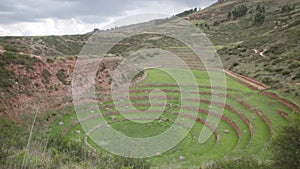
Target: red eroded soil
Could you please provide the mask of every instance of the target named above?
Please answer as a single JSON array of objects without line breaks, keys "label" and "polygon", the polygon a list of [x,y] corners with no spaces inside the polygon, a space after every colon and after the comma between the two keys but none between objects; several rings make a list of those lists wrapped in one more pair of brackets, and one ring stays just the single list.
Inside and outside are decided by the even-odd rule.
[{"label": "red eroded soil", "polygon": [[[15,82],[9,92],[0,92],[0,103],[2,107],[1,115],[20,122],[22,115],[30,114],[33,113],[33,109],[38,109],[40,113],[47,111],[45,110],[57,109],[72,104],[72,97],[71,88],[72,74],[76,63],[76,59],[74,56],[73,58],[57,59],[50,63],[46,61],[46,58],[37,58],[41,61],[33,65],[33,70],[27,70],[25,66],[16,64],[7,65],[7,69],[8,69],[14,72],[16,76],[23,80],[20,82]],[[100,64],[96,79],[96,84],[101,87],[109,86],[110,82],[108,77],[112,76],[113,71],[119,65],[115,62],[121,60],[121,58],[105,58]],[[62,83],[58,78],[56,74],[61,69],[65,71],[66,77],[66,83]],[[45,71],[50,74],[47,81],[45,81]]]}]

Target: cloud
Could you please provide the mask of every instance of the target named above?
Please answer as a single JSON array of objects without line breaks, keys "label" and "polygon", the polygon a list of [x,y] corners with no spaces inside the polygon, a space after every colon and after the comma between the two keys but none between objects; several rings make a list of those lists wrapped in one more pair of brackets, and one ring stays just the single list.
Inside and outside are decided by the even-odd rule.
[{"label": "cloud", "polygon": [[62,34],[84,33],[91,30],[92,27],[96,26],[98,27],[124,16],[140,14],[141,13],[153,13],[174,14],[190,8],[207,6],[217,0],[108,0],[40,0],[0,0],[0,35],[19,35]]}]

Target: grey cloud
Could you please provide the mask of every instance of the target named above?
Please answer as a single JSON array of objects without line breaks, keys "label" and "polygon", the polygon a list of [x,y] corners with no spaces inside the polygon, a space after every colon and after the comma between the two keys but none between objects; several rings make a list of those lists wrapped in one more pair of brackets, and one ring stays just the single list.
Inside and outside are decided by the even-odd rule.
[{"label": "grey cloud", "polygon": [[[97,23],[102,21],[109,17],[121,16],[127,11],[137,9],[143,5],[149,2],[155,2],[159,3],[163,0],[63,0],[20,0],[0,0],[0,24],[9,24],[21,22],[25,21],[28,22],[34,22],[39,21],[46,18],[69,19],[74,18],[80,18],[83,22],[92,23]],[[166,0],[166,2],[170,2],[170,4],[176,4],[185,6],[194,7],[206,6],[216,0]]]}]

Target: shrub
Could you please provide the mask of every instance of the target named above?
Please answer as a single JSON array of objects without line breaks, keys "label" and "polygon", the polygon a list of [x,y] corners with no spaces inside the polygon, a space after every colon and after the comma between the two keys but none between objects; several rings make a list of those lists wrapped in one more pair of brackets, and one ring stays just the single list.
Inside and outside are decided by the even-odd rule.
[{"label": "shrub", "polygon": [[27,70],[32,70],[35,63],[39,62],[40,61],[36,58],[33,58],[27,55],[24,55],[18,54],[14,52],[5,52],[2,54],[0,54],[0,90],[8,92],[10,87],[11,87],[14,85],[14,81],[18,79],[13,71],[8,70],[6,67],[7,65],[12,64],[16,64],[25,65]]},{"label": "shrub", "polygon": [[42,80],[44,84],[48,84],[50,81],[51,73],[46,69],[45,68],[42,72]]},{"label": "shrub", "polygon": [[232,10],[231,14],[228,14],[228,17],[231,16],[229,17],[234,16],[232,17],[237,18],[245,16],[248,12],[248,7],[244,5],[240,5],[240,6],[235,7],[233,11]]},{"label": "shrub", "polygon": [[232,16],[232,12],[230,12],[232,11],[228,12],[227,17],[227,19],[230,19]]},{"label": "shrub", "polygon": [[268,77],[267,77],[263,79],[262,82],[267,85],[271,85],[273,82],[272,78]]},{"label": "shrub", "polygon": [[254,24],[259,25],[263,24],[265,20],[265,7],[260,5],[259,4],[256,8],[256,13],[254,17]]},{"label": "shrub", "polygon": [[290,75],[290,72],[288,71],[283,71],[282,74],[283,75],[285,76]]},{"label": "shrub", "polygon": [[68,85],[69,84],[66,79],[68,78],[67,73],[66,75],[66,70],[62,69],[60,69],[56,74],[56,76],[60,82],[61,82],[65,85]]},{"label": "shrub", "polygon": [[11,45],[6,44],[4,45],[3,46],[4,50],[12,52],[19,52],[19,51],[16,47]]},{"label": "shrub", "polygon": [[23,55],[12,52],[4,52],[2,57],[0,57],[1,59],[2,64],[16,64],[25,65],[28,70],[31,69],[33,69],[33,65],[40,61],[37,58],[28,56],[29,55]]},{"label": "shrub", "polygon": [[270,148],[271,146],[271,150],[273,150],[274,154],[273,161],[274,159],[274,168],[283,169],[281,168],[286,168],[294,169],[299,168],[300,164],[300,137],[299,139],[300,131],[300,120],[299,116],[293,118],[295,119],[291,121],[286,127],[282,128],[282,130],[278,135],[272,142]]},{"label": "shrub", "polygon": [[50,64],[53,63],[54,63],[54,59],[48,58],[47,58],[46,62]]},{"label": "shrub", "polygon": [[295,10],[295,5],[292,6],[288,4],[287,4],[281,8],[281,12],[284,13],[288,13],[294,10]]},{"label": "shrub", "polygon": [[232,66],[235,67],[239,65],[239,63],[235,62],[235,64],[234,62]]},{"label": "shrub", "polygon": [[256,25],[260,25],[264,23],[265,19],[265,14],[263,13],[259,13],[255,14],[254,18],[254,22]]},{"label": "shrub", "polygon": [[271,169],[271,167],[267,164],[262,163],[256,159],[252,157],[242,157],[244,158],[229,160],[223,160],[216,162],[213,163],[208,165],[205,169]]},{"label": "shrub", "polygon": [[219,26],[220,24],[220,22],[218,21],[214,21],[213,26]]},{"label": "shrub", "polygon": [[261,13],[265,13],[265,6],[261,6],[260,3],[258,6],[257,4],[256,11],[256,12]]},{"label": "shrub", "polygon": [[293,78],[293,80],[299,80],[300,78],[300,73],[297,73]]}]

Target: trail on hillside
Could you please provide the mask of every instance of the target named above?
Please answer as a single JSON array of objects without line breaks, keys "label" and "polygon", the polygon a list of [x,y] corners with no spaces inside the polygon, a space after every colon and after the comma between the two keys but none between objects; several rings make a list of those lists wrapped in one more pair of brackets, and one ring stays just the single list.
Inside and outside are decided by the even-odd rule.
[{"label": "trail on hillside", "polygon": [[[23,55],[27,55],[31,57],[36,57],[34,58],[42,59],[42,57],[37,55],[20,52],[17,52],[18,54]],[[4,54],[2,53],[6,52],[10,52],[4,49],[0,48],[0,53]]]},{"label": "trail on hillside", "polygon": [[257,89],[260,90],[264,90],[268,88],[269,87],[251,78],[235,73],[228,70],[224,70],[225,73],[231,77],[245,84],[251,88]]},{"label": "trail on hillside", "polygon": [[260,52],[256,49],[254,49],[252,50],[256,53],[254,54],[259,54],[261,57],[266,58],[267,58],[267,56],[263,54],[268,50],[266,49],[264,49],[264,50]]}]

